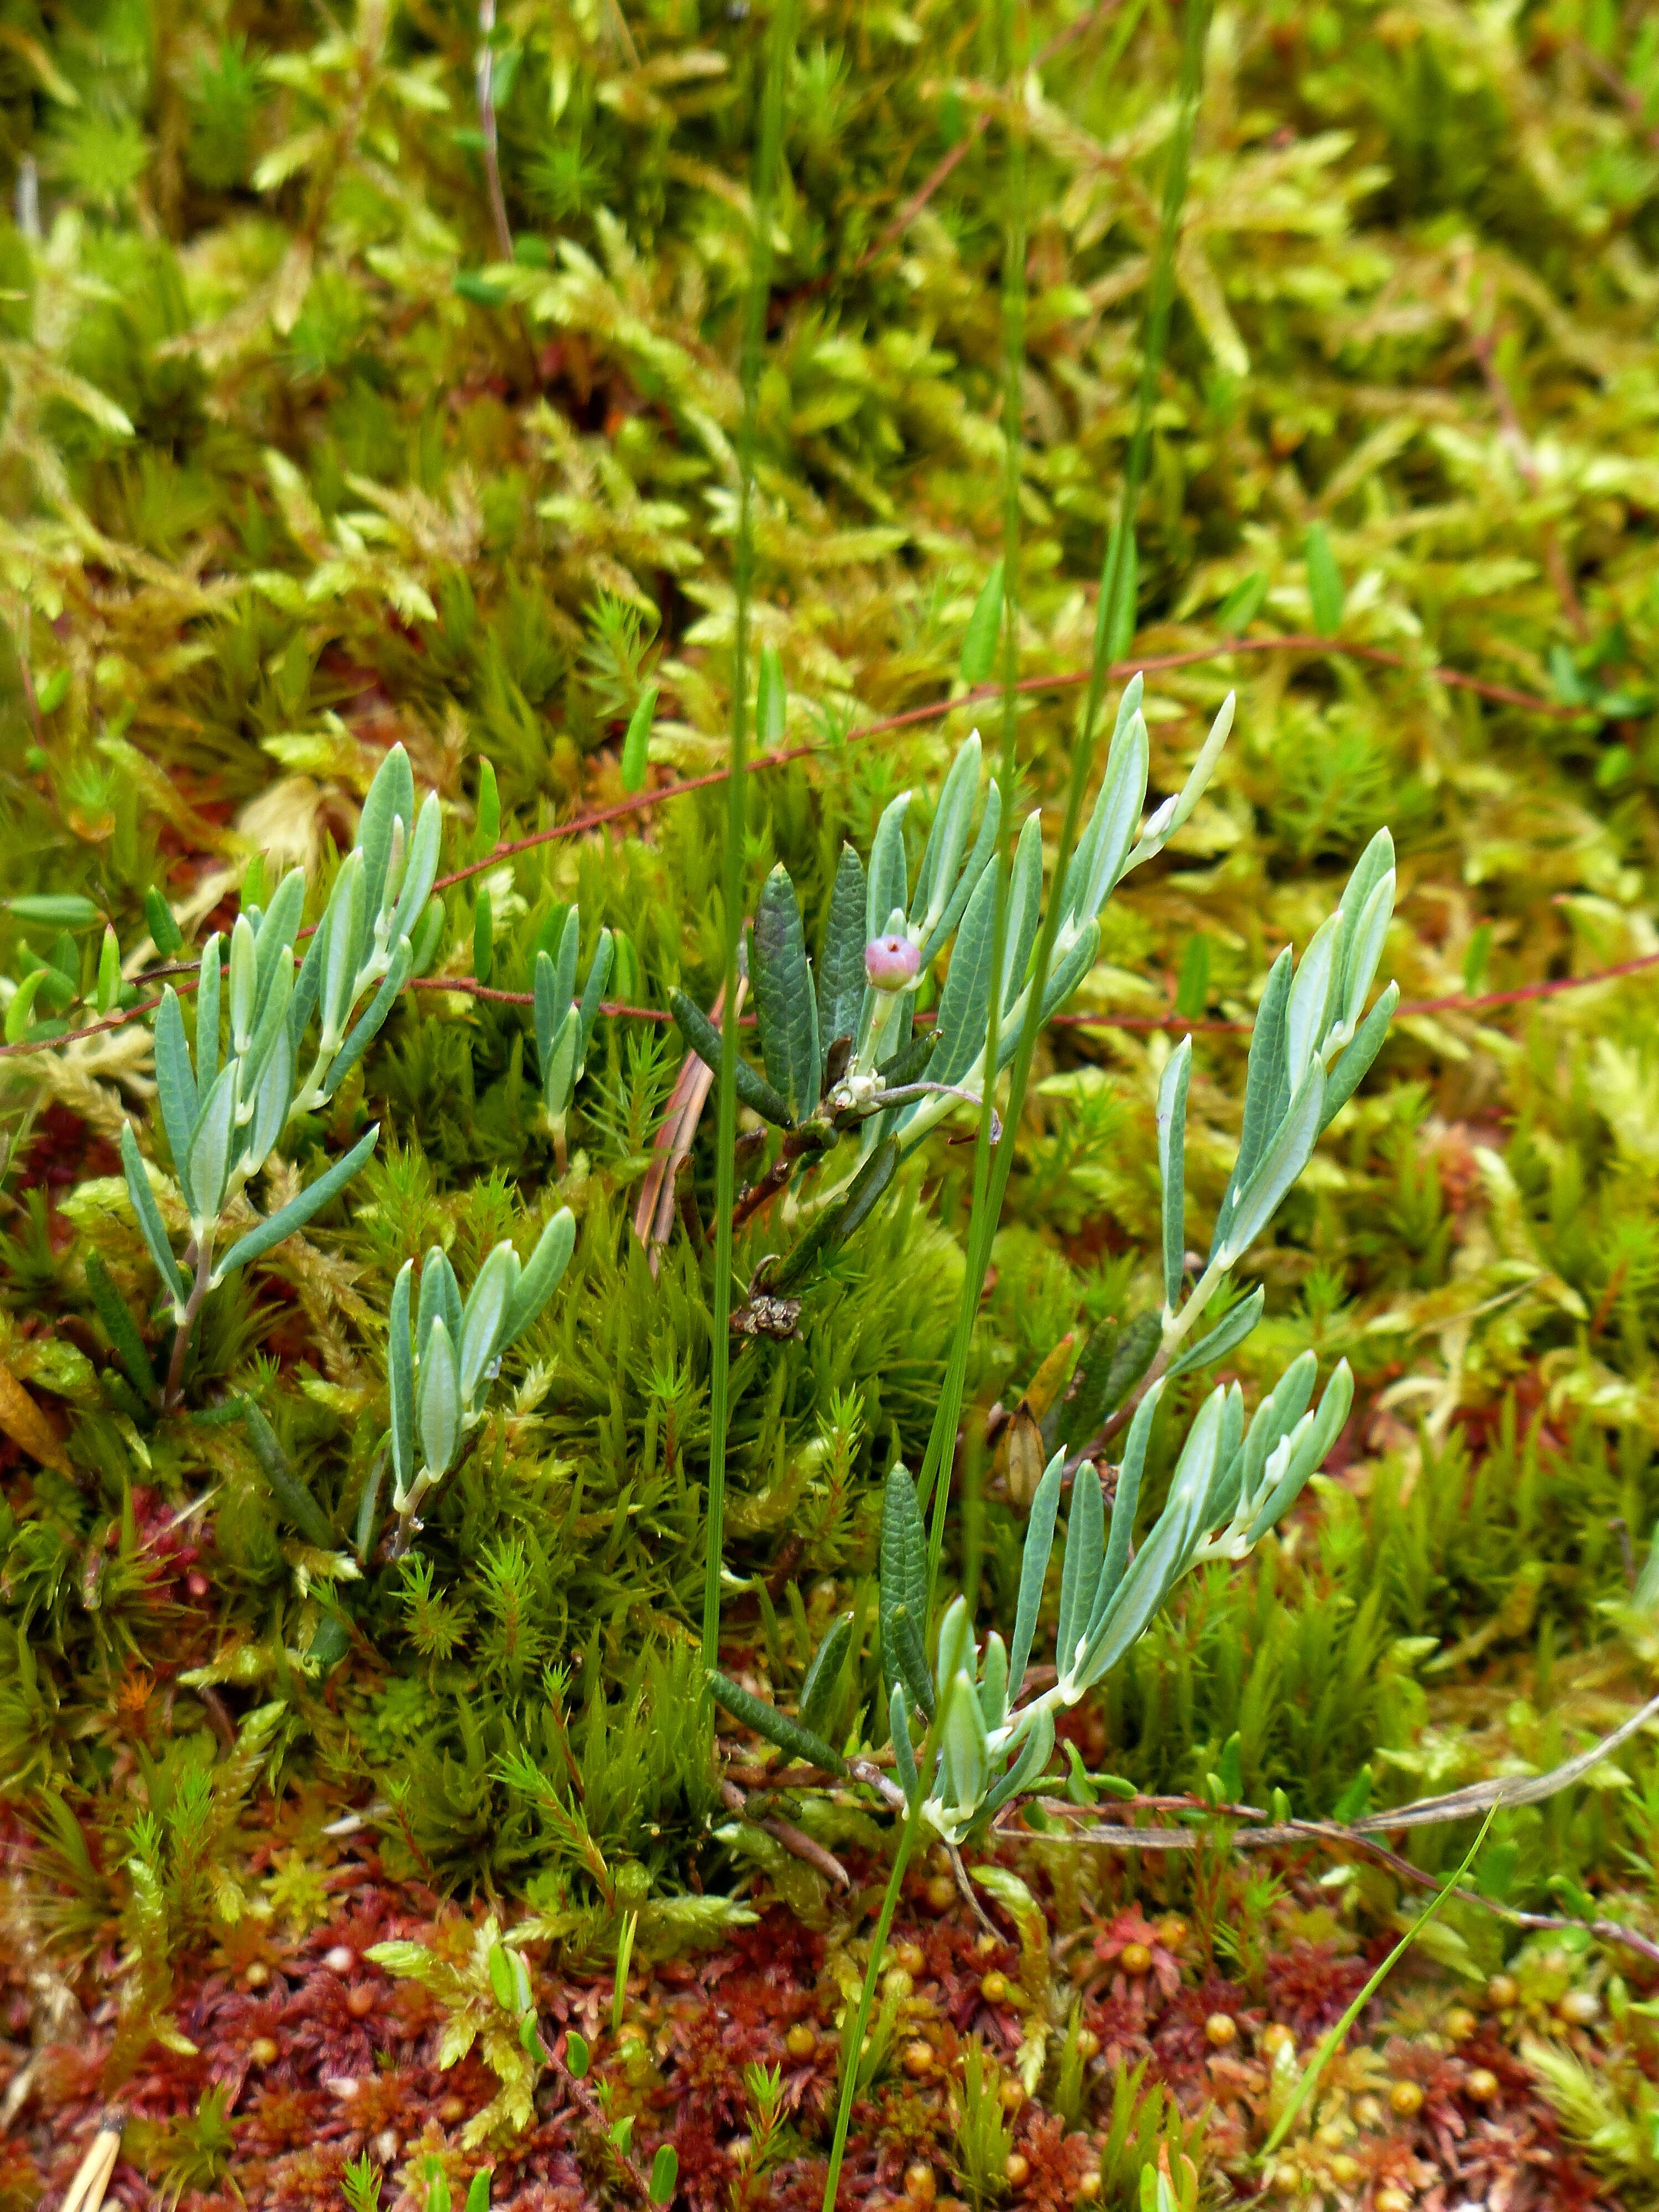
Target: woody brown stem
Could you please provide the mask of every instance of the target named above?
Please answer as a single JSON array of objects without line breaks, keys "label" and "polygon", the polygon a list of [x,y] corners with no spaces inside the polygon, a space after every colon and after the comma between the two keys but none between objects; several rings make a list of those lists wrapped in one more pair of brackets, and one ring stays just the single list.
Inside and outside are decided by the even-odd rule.
[{"label": "woody brown stem", "polygon": [[175,1331],[161,1408],[164,1413],[174,1410],[181,1401],[183,1374],[198,1316],[207,1295],[211,1278],[212,1242],[210,1235],[204,1237],[196,1255],[193,1283],[184,1311]]}]

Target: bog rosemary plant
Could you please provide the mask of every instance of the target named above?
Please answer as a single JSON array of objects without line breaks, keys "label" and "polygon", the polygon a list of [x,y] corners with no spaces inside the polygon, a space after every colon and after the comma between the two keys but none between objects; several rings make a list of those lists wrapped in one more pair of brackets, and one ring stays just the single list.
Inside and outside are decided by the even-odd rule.
[{"label": "bog rosemary plant", "polygon": [[482,1420],[488,1387],[499,1372],[501,1357],[538,1316],[565,1273],[574,1243],[574,1218],[568,1209],[560,1209],[544,1228],[529,1262],[522,1265],[511,1242],[499,1242],[487,1256],[463,1305],[453,1268],[441,1248],[431,1249],[422,1264],[417,1298],[413,1292],[414,1261],[406,1261],[396,1279],[391,1303],[388,1352],[394,1511],[398,1516],[392,1556],[400,1556],[419,1530],[419,1508],[456,1464]]},{"label": "bog rosemary plant", "polygon": [[[958,1842],[1042,1772],[1053,1746],[1053,1712],[1074,1702],[1124,1656],[1187,1573],[1206,1559],[1243,1559],[1294,1502],[1339,1433],[1352,1396],[1352,1376],[1341,1363],[1313,1409],[1316,1364],[1310,1352],[1292,1363],[1246,1425],[1238,1385],[1216,1387],[1187,1433],[1162,1513],[1138,1553],[1131,1544],[1152,1427],[1167,1382],[1234,1352],[1260,1320],[1265,1296],[1259,1286],[1196,1338],[1195,1328],[1242,1257],[1267,1228],[1307,1165],[1318,1137],[1376,1057],[1399,994],[1392,982],[1365,1011],[1393,908],[1392,840],[1381,831],[1361,857],[1336,908],[1296,963],[1288,947],[1272,968],[1252,1034],[1241,1137],[1202,1272],[1185,1296],[1187,1215],[1183,1152],[1191,1038],[1171,1053],[1160,1083],[1158,1139],[1162,1189],[1163,1304],[1151,1328],[1127,1332],[1130,1354],[1111,1363],[1118,1403],[1138,1395],[1108,1516],[1100,1474],[1086,1454],[1077,1457],[1060,1582],[1054,1686],[1021,1702],[1068,1463],[1065,1446],[1053,1452],[1030,1499],[1018,1606],[1010,1643],[994,1634],[979,1652],[963,1599],[945,1612],[929,1673],[929,1569],[915,1488],[902,1466],[887,1477],[880,1570],[880,1634],[895,1756],[909,1798],[915,1786],[908,1722],[941,1712],[945,1688],[962,1676],[972,1691],[939,1746],[939,1787],[926,1802],[927,1820],[947,1841]],[[805,1680],[800,1717],[782,1731],[774,1710],[721,1680],[717,1692],[732,1711],[787,1747],[836,1768],[844,1763],[813,1726],[830,1708],[842,1656],[836,1628]],[[1152,819],[1168,827],[1181,810],[1166,803]],[[1089,867],[1092,824],[1077,855]]]},{"label": "bog rosemary plant", "polygon": [[307,890],[304,869],[290,871],[264,908],[252,904],[237,917],[226,944],[216,931],[204,943],[197,971],[193,1054],[179,993],[168,982],[154,1019],[155,1084],[176,1185],[188,1214],[190,1237],[182,1258],[176,1256],[132,1127],[123,1127],[121,1146],[126,1183],[139,1227],[172,1304],[175,1333],[162,1398],[165,1408],[178,1404],[196,1321],[206,1297],[235,1269],[257,1259],[307,1222],[356,1176],[374,1149],[378,1124],[301,1193],[221,1250],[222,1234],[248,1183],[266,1167],[292,1118],[325,1106],[360,1059],[410,978],[431,957],[442,927],[442,907],[429,904],[442,832],[438,798],[430,793],[417,814],[410,761],[400,745],[386,755],[364,802],[356,841],[337,873],[302,961],[295,965]]},{"label": "bog rosemary plant", "polygon": [[566,1166],[566,1125],[574,1090],[582,1075],[612,965],[613,945],[611,931],[601,929],[579,1001],[575,988],[580,938],[580,908],[574,905],[568,911],[559,933],[556,954],[538,951],[534,969],[534,1032],[545,1109],[561,1174]]},{"label": "bog rosemary plant", "polygon": [[[1237,1382],[1212,1390],[1182,1440],[1165,1504],[1138,1550],[1132,1540],[1152,1429],[1169,1382],[1233,1352],[1261,1318],[1261,1289],[1237,1301],[1204,1334],[1197,1325],[1306,1168],[1319,1135],[1376,1059],[1399,997],[1392,982],[1365,1011],[1394,908],[1393,841],[1379,831],[1298,963],[1288,947],[1271,970],[1252,1035],[1240,1142],[1201,1270],[1187,1290],[1185,1129],[1192,1040],[1171,1052],[1160,1080],[1157,1138],[1162,1188],[1162,1306],[1107,1347],[1104,1377],[1079,1364],[1100,1423],[1138,1395],[1110,1500],[1093,1459],[1076,1456],[1060,1576],[1052,1685],[1025,1696],[1069,1461],[1063,1443],[1034,1488],[1012,1631],[977,1642],[966,1598],[956,1596],[933,1629],[930,1553],[915,1486],[902,1464],[886,1478],[879,1579],[880,1650],[902,1829],[888,1902],[921,1826],[956,1848],[1042,1779],[1054,1747],[1054,1719],[1121,1661],[1189,1571],[1208,1559],[1243,1560],[1290,1508],[1332,1446],[1352,1402],[1352,1376],[1340,1362],[1315,1405],[1317,1360],[1306,1352],[1287,1369],[1248,1422]],[[963,917],[939,1011],[939,1054],[971,1097],[992,1080],[981,1041],[994,992],[1016,1034],[1040,887],[1040,846],[1030,822],[1021,833],[1009,898],[1008,953],[997,973],[969,921],[995,870],[961,864],[973,787],[951,787],[978,757],[971,740],[951,771],[910,905],[891,904],[886,933],[868,944],[858,1031],[841,1082],[831,1084],[813,1012],[793,891],[775,893],[771,926],[757,913],[753,954],[769,1109],[797,1134],[892,1113],[898,1127],[883,1144],[896,1152],[907,1127],[930,1126],[937,1090],[905,1099],[873,1062],[871,1035],[893,1035],[892,1006],[955,908]],[[1140,823],[1147,763],[1137,678],[1120,710],[1101,798],[1062,880],[1047,1006],[1056,1005],[1094,956],[1100,904],[1132,866],[1159,849],[1188,815],[1227,736],[1232,702],[1224,705],[1183,790]],[[804,1681],[798,1715],[787,1717],[716,1673],[715,1695],[730,1711],[796,1756],[845,1776],[850,1756],[819,1733],[835,1707],[851,1627],[842,1620],[826,1637]],[[878,861],[880,831],[869,876],[902,887],[902,860]],[[817,1108],[797,1118],[813,1067],[821,1069]],[[780,964],[794,981],[783,994],[761,979]],[[824,971],[832,972],[837,932],[833,907]],[[846,2138],[842,2109],[831,2166]]]},{"label": "bog rosemary plant", "polygon": [[[797,1316],[796,1297],[878,1198],[904,1155],[960,1106],[980,1107],[1017,1051],[1029,1012],[1043,1020],[1064,1004],[1095,961],[1101,909],[1118,882],[1162,850],[1196,805],[1225,744],[1234,710],[1229,694],[1182,788],[1142,821],[1150,757],[1139,677],[1124,693],[1099,799],[1059,890],[1053,959],[1040,991],[1031,965],[1043,884],[1041,816],[1024,820],[1008,870],[996,858],[1001,793],[992,781],[975,830],[981,749],[977,732],[965,741],[945,781],[913,882],[902,835],[910,794],[902,793],[883,812],[866,864],[844,847],[834,882],[824,951],[814,975],[793,884],[781,866],[772,871],[758,899],[748,955],[763,1066],[733,1060],[735,1096],[783,1134],[770,1185],[778,1189],[850,1139],[851,1164],[811,1200],[805,1231],[786,1256],[763,1262],[736,1325],[755,1334],[788,1334]],[[720,1065],[720,1032],[684,992],[673,994],[672,1012],[689,1044],[711,1067]],[[918,1030],[914,1004],[924,977],[948,952],[950,961],[933,1024]]]}]

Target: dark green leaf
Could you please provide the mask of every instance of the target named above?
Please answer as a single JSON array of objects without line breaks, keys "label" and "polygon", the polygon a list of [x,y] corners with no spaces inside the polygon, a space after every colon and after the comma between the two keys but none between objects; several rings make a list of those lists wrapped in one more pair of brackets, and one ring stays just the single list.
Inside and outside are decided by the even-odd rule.
[{"label": "dark green leaf", "polygon": [[144,902],[147,924],[158,954],[162,959],[172,959],[183,949],[184,939],[169,906],[159,889],[152,885],[145,891]]},{"label": "dark green leaf", "polygon": [[311,1543],[323,1550],[333,1551],[338,1542],[334,1530],[313,1495],[289,1462],[265,1415],[252,1399],[243,1398],[242,1411],[249,1437],[273,1500],[282,1516]]},{"label": "dark green leaf", "polygon": [[817,1221],[796,1244],[773,1277],[770,1287],[779,1293],[787,1292],[805,1280],[816,1265],[846,1242],[872,1213],[896,1172],[899,1158],[898,1139],[889,1136],[876,1146],[857,1171],[844,1196],[837,1204],[826,1207]]},{"label": "dark green leaf", "polygon": [[971,690],[988,681],[994,665],[997,645],[1002,624],[1005,568],[1003,559],[998,558],[979,594],[969,622],[959,660],[958,677],[963,685]]},{"label": "dark green leaf", "polygon": [[908,1605],[901,1603],[890,1608],[884,1623],[884,1633],[892,1635],[892,1661],[914,1705],[931,1722],[934,1712],[934,1696],[920,1626]]},{"label": "dark green leaf", "polygon": [[156,1384],[153,1367],[137,1327],[96,1250],[88,1249],[84,1265],[88,1291],[113,1347],[135,1389],[146,1399],[154,1398]]},{"label": "dark green leaf", "polygon": [[794,1121],[803,1120],[817,1103],[821,1066],[811,975],[796,894],[787,872],[780,865],[770,872],[757,903],[750,966],[767,1081],[787,1101]]},{"label": "dark green leaf", "polygon": [[1124,1328],[1113,1318],[1100,1324],[1090,1336],[1078,1361],[1056,1431],[1057,1439],[1073,1448],[1085,1443],[1121,1403],[1149,1366],[1161,1340],[1162,1325],[1158,1314],[1148,1312],[1136,1316]]},{"label": "dark green leaf", "polygon": [[926,1619],[927,1583],[927,1545],[914,1483],[902,1464],[895,1464],[885,1480],[880,1546],[878,1610],[882,1637],[884,1672],[889,1688],[900,1674],[896,1632],[891,1625],[891,1615],[900,1606],[907,1608],[918,1630]]},{"label": "dark green leaf", "polygon": [[804,1727],[820,1734],[831,1717],[842,1692],[843,1674],[854,1632],[851,1614],[839,1616],[826,1633],[803,1680],[799,1702],[799,1717]]},{"label": "dark green leaf", "polygon": [[733,1717],[799,1759],[840,1775],[846,1771],[846,1763],[835,1747],[793,1717],[744,1689],[720,1673],[711,1669],[708,1674],[714,1698]]},{"label": "dark green leaf", "polygon": [[[709,1018],[684,992],[676,991],[671,996],[671,1012],[690,1048],[717,1077],[721,1056],[721,1033]],[[788,1130],[795,1125],[787,1102],[738,1054],[735,1058],[735,1085],[738,1099],[769,1122]]]},{"label": "dark green leaf", "polygon": [[624,791],[633,795],[643,788],[648,768],[649,743],[659,695],[658,686],[647,686],[633,711],[623,741],[621,757],[621,775]]},{"label": "dark green leaf", "polygon": [[1322,636],[1334,635],[1341,627],[1344,608],[1344,592],[1341,576],[1323,522],[1316,521],[1309,526],[1304,540],[1304,558],[1314,629]]},{"label": "dark green leaf", "polygon": [[830,1046],[840,1038],[856,1039],[867,986],[864,959],[866,941],[866,886],[863,863],[851,845],[843,843],[838,860],[826,933],[817,973],[820,1086]]},{"label": "dark green leaf", "polygon": [[472,948],[472,965],[474,979],[481,985],[489,985],[493,968],[493,913],[490,895],[486,884],[480,881],[476,891]]}]

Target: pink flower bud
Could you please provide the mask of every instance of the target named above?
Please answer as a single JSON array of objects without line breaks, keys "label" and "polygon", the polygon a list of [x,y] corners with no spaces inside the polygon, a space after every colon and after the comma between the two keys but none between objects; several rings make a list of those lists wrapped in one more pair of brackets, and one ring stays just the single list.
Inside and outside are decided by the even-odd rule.
[{"label": "pink flower bud", "polygon": [[865,963],[868,981],[874,988],[889,993],[902,990],[915,981],[921,963],[920,948],[904,935],[890,934],[870,940],[866,946]]}]

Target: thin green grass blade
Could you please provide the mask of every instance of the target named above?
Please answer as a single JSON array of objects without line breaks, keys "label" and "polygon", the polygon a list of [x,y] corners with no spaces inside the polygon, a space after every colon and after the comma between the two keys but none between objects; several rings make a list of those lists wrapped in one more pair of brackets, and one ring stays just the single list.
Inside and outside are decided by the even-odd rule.
[{"label": "thin green grass blade", "polygon": [[1488,1813],[1477,1836],[1455,1873],[1429,1903],[1413,1926],[1376,1969],[1340,2019],[1321,2042],[1298,2080],[1297,2085],[1259,2156],[1263,2163],[1273,2156],[1288,2135],[1302,2109],[1316,2088],[1323,2070],[1370,2002],[1405,1954],[1411,1948],[1450,1895],[1460,1887],[1479,1854],[1498,1809],[1495,1805]]},{"label": "thin green grass blade", "polygon": [[754,212],[742,356],[743,410],[738,440],[738,513],[734,566],[736,623],[732,680],[732,713],[724,877],[725,1009],[717,1087],[717,1178],[709,1404],[710,1431],[701,1650],[705,1671],[716,1668],[719,1655],[720,1571],[723,1554],[726,1438],[730,1400],[730,1335],[737,1097],[738,952],[742,918],[745,830],[748,662],[756,543],[755,478],[759,393],[770,276],[773,213],[781,155],[785,76],[794,41],[794,0],[780,0],[768,33],[761,131],[755,172]]}]

